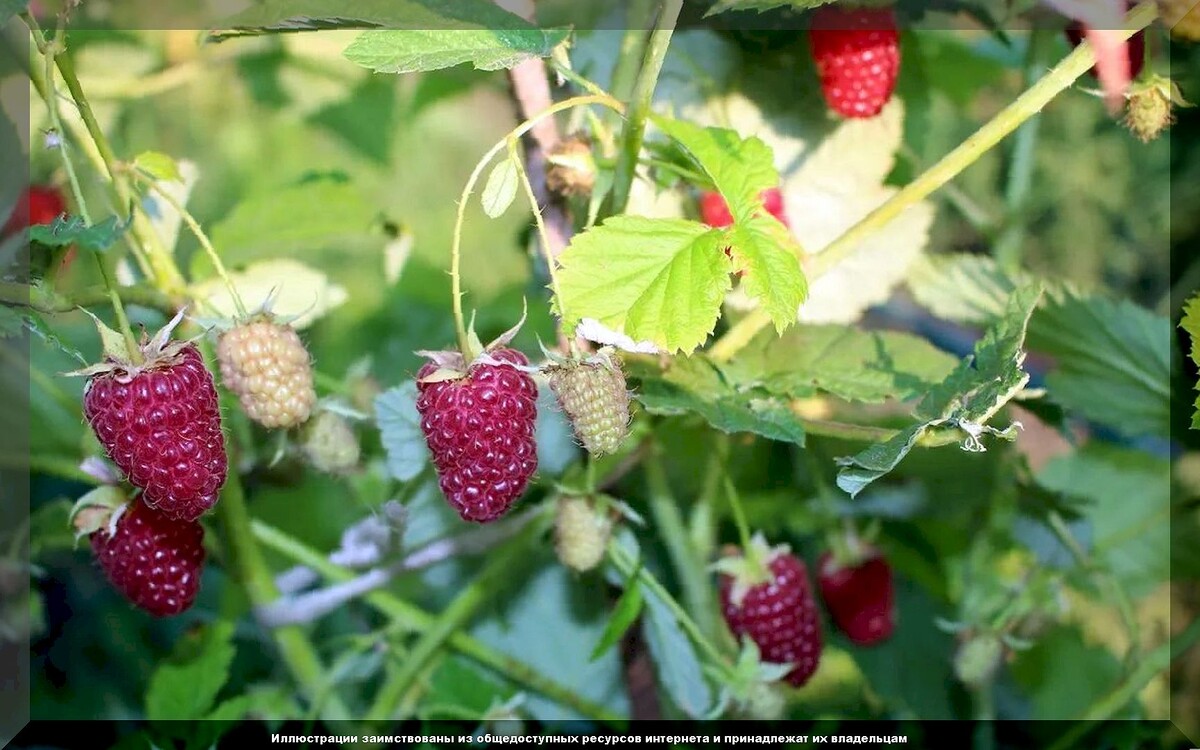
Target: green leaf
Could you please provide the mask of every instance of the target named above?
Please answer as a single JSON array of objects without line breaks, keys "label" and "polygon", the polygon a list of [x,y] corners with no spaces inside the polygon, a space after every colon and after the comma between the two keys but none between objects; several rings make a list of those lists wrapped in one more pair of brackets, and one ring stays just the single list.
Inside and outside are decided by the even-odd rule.
[{"label": "green leaf", "polygon": [[312,115],[309,120],[313,123],[323,127],[363,154],[382,166],[389,165],[396,137],[399,114],[397,110],[397,85],[394,79],[377,76],[368,76],[363,82],[353,89],[345,99],[328,105]]},{"label": "green leaf", "polygon": [[567,38],[568,29],[541,30],[533,27],[488,29],[464,26],[451,29],[423,30],[407,29],[366,31],[354,40],[344,53],[350,61],[379,73],[399,74],[438,70],[470,62],[477,70],[492,71],[511,68],[528,59],[549,56],[555,47]]},{"label": "green leaf", "polygon": [[436,29],[449,31],[467,29],[530,30],[536,27],[488,0],[456,0],[452,3],[435,0],[359,0],[351,5],[335,0],[267,0],[247,9],[224,21],[221,29],[209,32],[209,40],[222,41],[231,37],[269,33],[309,31],[326,29],[371,28],[423,30]]},{"label": "green leaf", "polygon": [[154,151],[147,151],[136,156],[134,160],[134,166],[147,174],[156,180],[182,182],[183,178],[176,162],[173,158],[166,154]]},{"label": "green leaf", "polygon": [[926,420],[948,419],[984,423],[1028,383],[1029,375],[1022,368],[1025,357],[1024,347],[1026,334],[1033,312],[1042,296],[1042,285],[1037,283],[1019,289],[1012,294],[1002,317],[992,325],[974,347],[974,354],[964,358],[953,372],[938,386],[929,392],[916,408],[916,417]]},{"label": "green leaf", "polygon": [[915,262],[908,275],[907,284],[918,303],[940,318],[968,324],[987,324],[1004,311],[1008,298],[1019,285],[1029,280],[1024,276],[1014,279],[1013,275],[1005,271],[989,256],[966,254],[922,256]]},{"label": "green leaf", "polygon": [[511,158],[505,158],[496,165],[490,173],[481,195],[481,203],[485,214],[491,218],[498,218],[511,206],[516,197],[519,181],[518,168]]},{"label": "green leaf", "polygon": [[31,240],[52,247],[62,247],[72,245],[99,252],[108,249],[125,232],[129,225],[129,221],[122,223],[115,215],[98,224],[90,226],[79,216],[59,216],[51,224],[31,226],[29,230]]},{"label": "green leaf", "polygon": [[1100,443],[1090,443],[1078,452],[1052,461],[1037,477],[1039,484],[1050,490],[1091,501],[1083,509],[1083,516],[1091,524],[1092,554],[1112,571],[1130,595],[1136,598],[1151,592],[1157,585],[1170,577],[1170,542],[1171,466],[1168,460],[1137,451]]},{"label": "green leaf", "polygon": [[1032,718],[1039,720],[1062,720],[1083,715],[1093,702],[1107,693],[1120,679],[1122,672],[1120,663],[1111,652],[1099,645],[1092,645],[1077,627],[1057,628],[1043,637],[1033,649],[1019,653],[1011,668],[1012,675],[1019,688],[1028,695],[1032,705]]},{"label": "green leaf", "polygon": [[760,386],[772,393],[796,398],[809,397],[822,390],[843,399],[876,404],[890,398],[905,400],[921,396],[953,370],[957,361],[953,356],[935,347],[926,340],[907,333],[886,331],[868,331],[848,326],[829,325],[825,326],[798,326],[780,336],[767,332],[758,336],[730,362],[722,366],[722,371],[739,386]]},{"label": "green leaf", "polygon": [[730,228],[729,237],[735,268],[743,272],[741,288],[750,298],[759,302],[761,307],[769,314],[778,333],[795,323],[799,308],[807,296],[807,284],[799,263],[800,248],[788,228],[771,215],[756,215]]},{"label": "green leaf", "polygon": [[32,512],[29,518],[30,523],[29,536],[29,558],[35,560],[43,553],[60,550],[69,550],[75,548],[75,538],[70,525],[70,517],[73,505],[68,499],[61,498],[52,502],[42,505]]},{"label": "green leaf", "polygon": [[234,623],[221,620],[204,627],[200,633],[186,636],[179,643],[172,661],[159,666],[151,677],[146,696],[146,718],[151,721],[180,719],[189,720],[202,718],[212,710],[217,694],[225,684],[235,653],[233,641]]},{"label": "green leaf", "polygon": [[743,138],[739,133],[731,129],[699,126],[685,121],[652,115],[651,119],[656,126],[681,146],[694,161],[697,168],[711,180],[713,185],[725,200],[736,223],[746,223],[755,215],[764,212],[760,192],[779,186],[779,175],[774,166],[772,150],[758,137]]},{"label": "green leaf", "polygon": [[624,592],[618,601],[601,637],[592,651],[588,661],[594,661],[609,651],[622,637],[628,629],[637,619],[643,607],[643,597],[641,587],[637,577],[640,565],[629,577],[625,585]]},{"label": "green leaf", "polygon": [[1092,420],[1112,427],[1129,436],[1154,435],[1169,436],[1171,416],[1170,402],[1172,327],[1169,319],[1155,314],[1130,302],[1065,294],[1048,300],[1034,316],[1029,335],[1030,349],[1055,357],[1055,367],[1046,377],[1046,387],[1051,397],[1063,406]]},{"label": "green leaf", "polygon": [[[1190,336],[1192,344],[1190,352],[1191,360],[1200,367],[1200,293],[1186,303],[1183,310],[1183,315],[1180,325]],[[1198,392],[1195,403],[1195,409],[1192,416],[1191,429],[1200,429],[1200,383],[1197,383],[1196,388]]]},{"label": "green leaf", "polygon": [[734,130],[710,127],[706,128],[684,121],[654,116],[653,120],[657,127],[677,142],[724,198],[735,221],[727,234],[735,269],[743,272],[742,287],[750,298],[759,301],[779,331],[794,323],[800,306],[807,294],[806,281],[799,263],[801,249],[791,232],[779,221],[765,212],[761,196],[764,190],[778,187],[779,179],[771,149],[757,137],[743,138]]},{"label": "green leaf", "polygon": [[[629,713],[629,700],[619,653],[611,652],[594,661],[589,661],[589,653],[604,629],[608,608],[591,587],[583,586],[551,555],[547,555],[543,565],[526,576],[518,590],[497,602],[495,616],[481,620],[471,628],[471,635],[543,674],[554,675],[556,681],[583,697],[622,715]],[[577,720],[584,718],[577,711],[533,692],[528,697],[528,712],[542,721]],[[446,506],[439,496],[434,502]],[[457,518],[450,523],[462,524]]]},{"label": "green leaf", "polygon": [[32,311],[27,311],[22,316],[24,323],[30,332],[43,340],[46,344],[85,365],[89,364],[87,359],[79,350],[62,339],[45,321],[39,313]]},{"label": "green leaf", "polygon": [[677,707],[691,718],[703,717],[707,714],[714,701],[713,691],[705,679],[702,663],[690,639],[678,624],[674,615],[665,603],[651,591],[645,593],[645,617],[643,621],[643,631],[660,683]]},{"label": "green leaf", "polygon": [[805,10],[833,2],[836,0],[719,0],[705,13],[706,17],[724,12],[735,11],[746,11],[753,10],[760,13],[779,8],[788,8],[796,10]]},{"label": "green leaf", "polygon": [[689,354],[704,342],[716,325],[723,297],[730,287],[729,263],[722,251],[724,233],[696,222],[676,219],[653,219],[626,215],[609,218],[604,224],[576,235],[560,259],[558,310],[571,331],[582,319],[593,319],[638,341],[649,341],[670,353],[681,351]]},{"label": "green leaf", "polygon": [[976,343],[974,354],[968,356],[939,384],[930,390],[914,410],[918,422],[901,431],[885,442],[872,445],[854,456],[836,459],[840,468],[837,485],[853,497],[871,483],[892,471],[931,428],[945,425],[962,429],[967,439],[964,447],[977,451],[984,449],[978,437],[984,432],[1010,439],[1012,427],[1003,432],[987,426],[988,420],[1024,387],[1030,377],[1022,368],[1024,358],[1023,345],[1029,320],[1042,294],[1041,285],[1021,288],[1011,296],[1005,315]]},{"label": "green leaf", "polygon": [[387,456],[387,467],[390,474],[399,481],[410,481],[418,475],[428,462],[429,454],[420,425],[420,417],[416,407],[417,393],[416,384],[410,381],[381,393],[375,400],[376,420],[380,430],[382,444]]},{"label": "green leaf", "polygon": [[651,414],[676,415],[692,412],[699,415],[714,427],[727,433],[750,432],[775,440],[804,445],[805,433],[802,421],[790,408],[790,399],[777,397],[763,389],[753,388],[739,389],[725,379],[714,365],[701,355],[676,359],[665,373],[649,370],[643,365],[630,363],[630,374],[642,380],[635,396]]}]

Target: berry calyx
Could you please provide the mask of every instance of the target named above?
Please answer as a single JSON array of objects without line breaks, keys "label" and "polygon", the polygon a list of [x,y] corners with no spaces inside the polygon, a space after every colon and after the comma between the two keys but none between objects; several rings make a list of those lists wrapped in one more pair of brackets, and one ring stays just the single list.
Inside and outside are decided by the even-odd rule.
[{"label": "berry calyx", "polygon": [[619,364],[608,351],[602,350],[597,354],[582,360],[559,360],[546,367],[543,371],[576,436],[591,455],[598,457],[616,452],[629,434],[630,416],[630,398],[624,375]]},{"label": "berry calyx", "polygon": [[856,645],[866,646],[880,643],[891,636],[894,626],[894,594],[891,568],[878,550],[867,547],[860,559],[840,563],[831,552],[824,552],[818,560],[818,588],[835,624]]},{"label": "berry calyx", "polygon": [[612,517],[594,499],[581,496],[567,496],[558,501],[555,523],[555,551],[561,563],[578,572],[586,572],[595,568],[604,558],[613,527]]},{"label": "berry calyx", "polygon": [[260,313],[222,333],[218,339],[217,354],[223,382],[237,396],[243,409],[252,420],[270,429],[295,427],[307,420],[316,401],[310,355],[293,327],[275,320],[268,313]]},{"label": "berry calyx", "polygon": [[840,5],[823,5],[814,12],[809,33],[810,48],[820,79],[822,92],[829,107],[841,116],[849,118],[869,118],[877,116],[890,99],[895,88],[900,66],[899,36],[893,11],[889,8],[846,8]]},{"label": "berry calyx", "polygon": [[422,431],[432,455],[443,495],[463,520],[481,523],[496,520],[507,512],[524,491],[538,464],[535,438],[537,385],[526,371],[530,364],[524,354],[511,348],[489,348],[469,364],[460,352],[419,352],[431,359],[417,372],[418,406]]},{"label": "berry calyx", "polygon": [[761,534],[756,534],[747,550],[727,554],[716,566],[720,572],[719,595],[723,617],[735,637],[746,636],[757,645],[764,663],[792,665],[784,679],[794,687],[802,687],[812,676],[818,667],[823,646],[818,612],[809,583],[806,565],[784,546],[770,548]]},{"label": "berry calyx", "polygon": [[90,543],[95,557],[108,580],[123,596],[140,609],[159,617],[177,615],[191,607],[199,591],[205,555],[203,544],[204,530],[198,522],[173,520],[138,501],[117,510],[111,520],[90,533]]},{"label": "berry calyx", "polygon": [[171,332],[181,318],[182,313],[148,341],[141,343],[138,358],[120,351],[121,341],[110,337],[106,341],[106,361],[75,373],[89,378],[84,390],[84,415],[108,457],[124,473],[130,483],[142,490],[141,500],[170,519],[194,521],[215,504],[226,477],[227,463],[217,395],[213,379],[194,343],[169,340]]}]

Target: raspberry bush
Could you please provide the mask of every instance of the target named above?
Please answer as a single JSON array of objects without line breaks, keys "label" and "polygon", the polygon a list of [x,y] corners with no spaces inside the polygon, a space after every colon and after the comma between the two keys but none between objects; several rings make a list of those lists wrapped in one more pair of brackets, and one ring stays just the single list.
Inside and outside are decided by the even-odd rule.
[{"label": "raspberry bush", "polygon": [[[603,727],[633,717],[830,719],[1165,719],[1200,733],[1196,451],[1199,313],[1194,192],[1200,53],[1180,2],[1016,4],[999,16],[983,3],[657,0],[614,9],[627,23],[546,1],[524,18],[493,2],[356,4],[265,2],[194,31],[111,32],[145,22],[117,4],[0,8],[11,38],[29,41],[0,90],[30,95],[28,171],[0,195],[0,364],[30,439],[0,471],[30,480],[31,521],[0,527],[1,637],[31,639],[34,718],[304,719],[351,721],[367,735],[400,718],[469,720],[486,732],[535,730],[534,720],[586,718]],[[209,746],[213,737],[193,724],[158,727],[153,746]],[[0,127],[0,147],[23,139]]]}]

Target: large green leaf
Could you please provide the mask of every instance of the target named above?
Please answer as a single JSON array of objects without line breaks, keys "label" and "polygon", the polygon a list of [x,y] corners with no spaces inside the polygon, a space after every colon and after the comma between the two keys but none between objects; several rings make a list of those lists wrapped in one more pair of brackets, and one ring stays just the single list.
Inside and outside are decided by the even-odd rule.
[{"label": "large green leaf", "polygon": [[1142,596],[1170,577],[1170,533],[1171,471],[1169,461],[1141,452],[1093,442],[1078,452],[1051,462],[1038,476],[1039,483],[1051,490],[1090,501],[1083,509],[1083,515],[1091,524],[1092,553],[1108,567],[1132,596]]},{"label": "large green leaf", "polygon": [[203,718],[213,707],[217,695],[226,682],[235,653],[233,641],[234,624],[227,621],[218,621],[204,628],[199,634],[186,637],[178,646],[173,660],[158,667],[151,678],[146,697],[146,718],[152,721],[165,720],[190,720]]},{"label": "large green leaf", "polygon": [[[1200,366],[1200,293],[1186,303],[1183,316],[1180,325],[1188,334],[1191,340],[1190,356],[1195,365]],[[1198,393],[1196,399],[1191,425],[1192,429],[1200,429],[1200,382],[1196,386]]]},{"label": "large green leaf", "polygon": [[739,389],[727,380],[714,365],[701,355],[676,359],[664,374],[632,363],[629,372],[642,380],[635,396],[649,412],[662,415],[697,414],[714,427],[727,433],[750,432],[775,440],[804,444],[805,432],[801,418],[791,409],[790,399],[781,397],[759,388]]},{"label": "large green leaf", "polygon": [[510,68],[527,59],[547,56],[567,37],[567,30],[469,28],[448,30],[384,30],[363,32],[345,51],[345,56],[353,62],[377,72],[398,74],[438,70],[469,62],[478,70],[492,71]]},{"label": "large green leaf", "polygon": [[884,442],[872,445],[855,456],[839,458],[838,487],[855,496],[871,483],[893,470],[931,428],[944,426],[961,429],[966,439],[964,447],[978,452],[985,448],[979,438],[985,432],[1009,438],[1012,429],[1001,431],[986,425],[992,416],[1025,386],[1030,376],[1021,368],[1025,357],[1023,347],[1029,320],[1042,294],[1040,284],[1018,289],[1010,298],[1006,312],[976,344],[973,355],[964,358],[942,382],[930,390],[915,409],[916,423]]},{"label": "large green leaf", "polygon": [[922,395],[954,369],[957,359],[923,339],[906,333],[866,331],[850,326],[798,326],[780,337],[768,332],[757,337],[721,370],[741,386],[761,386],[770,392],[795,397],[811,396],[820,390],[848,400],[875,403],[890,398],[905,400]]},{"label": "large green leaf", "polygon": [[759,13],[780,8],[787,8],[799,10],[804,10],[820,6],[836,0],[717,0],[705,15],[708,16],[730,11],[755,11]]},{"label": "large green leaf", "polygon": [[924,256],[912,265],[906,282],[917,301],[935,315],[945,319],[968,324],[986,324],[1002,313],[1010,295],[1026,278],[1013,279],[1013,275],[1003,270],[991,257],[967,254]]},{"label": "large green leaf", "polygon": [[712,127],[704,128],[682,120],[654,117],[655,125],[679,144],[726,201],[735,222],[726,235],[736,270],[743,271],[742,288],[750,298],[759,302],[772,319],[779,331],[795,322],[797,312],[807,293],[807,286],[799,262],[801,250],[792,233],[780,222],[764,211],[762,192],[780,185],[771,148],[756,137],[744,138],[734,130]]},{"label": "large green leaf", "polygon": [[534,28],[530,23],[487,0],[455,0],[449,3],[442,0],[360,0],[350,4],[336,0],[265,0],[223,21],[220,29],[209,32],[210,40],[220,41],[234,36],[344,28],[437,30],[490,29],[528,30]]},{"label": "large green leaf", "polygon": [[1056,364],[1045,380],[1049,395],[1063,406],[1099,423],[1111,426],[1128,435],[1170,435],[1171,410],[1170,399],[1172,328],[1170,320],[1129,302],[1065,294],[1048,299],[1035,315],[1028,334],[1030,350],[1054,356]]},{"label": "large green leaf", "polygon": [[690,352],[703,343],[712,331],[719,316],[721,302],[730,285],[730,265],[721,249],[723,232],[689,220],[653,219],[625,215],[611,218],[602,225],[576,235],[560,259],[557,307],[564,321],[571,329],[582,320],[593,319],[636,340],[648,341],[670,352]]}]

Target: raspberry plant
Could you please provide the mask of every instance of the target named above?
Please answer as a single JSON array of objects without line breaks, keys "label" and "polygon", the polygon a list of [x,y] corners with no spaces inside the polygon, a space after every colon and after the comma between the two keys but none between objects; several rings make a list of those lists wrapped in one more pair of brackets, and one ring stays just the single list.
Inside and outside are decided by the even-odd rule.
[{"label": "raspberry plant", "polygon": [[[204,33],[140,32],[118,53],[86,2],[53,14],[16,4],[34,94],[31,187],[4,197],[0,333],[31,379],[33,505],[28,535],[37,573],[23,632],[35,637],[35,718],[141,714],[150,719],[268,717],[363,721],[364,732],[397,718],[584,718],[610,723],[649,712],[665,717],[1094,718],[1159,716],[1195,704],[1196,680],[1171,687],[1165,670],[1200,637],[1196,624],[1170,629],[1170,610],[1196,613],[1195,556],[1175,542],[1197,531],[1192,395],[1198,303],[1189,302],[1194,265],[1165,274],[1165,210],[1151,186],[1166,182],[1165,134],[1196,131],[1186,99],[1200,83],[1186,9],[1148,1],[1127,9],[1107,1],[1072,19],[1077,3],[1028,12],[1040,28],[988,38],[930,28],[921,3],[664,0],[634,5],[626,32],[570,28],[548,2],[526,19],[484,0],[463,1],[453,17],[425,3],[349,7],[321,1],[260,4]],[[654,672],[655,699],[642,705],[626,681],[622,655]],[[983,3],[955,3],[960,18],[997,29]],[[111,632],[154,631],[153,645],[105,637]],[[792,32],[745,30],[746,19],[785,24]],[[1194,169],[1200,153],[1189,145],[1173,157]],[[61,662],[84,649],[93,671]],[[71,539],[88,537],[98,567]],[[71,605],[40,610],[50,593]]]}]

